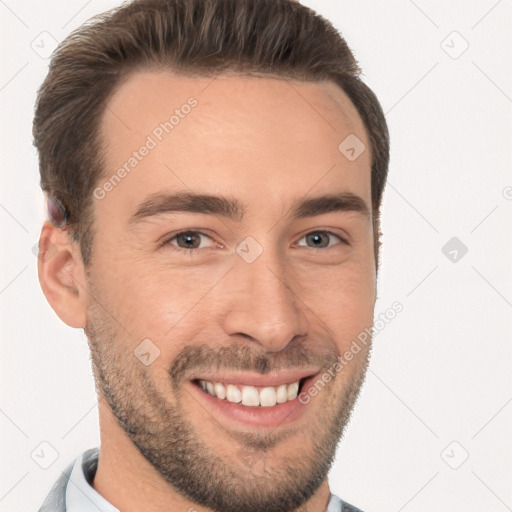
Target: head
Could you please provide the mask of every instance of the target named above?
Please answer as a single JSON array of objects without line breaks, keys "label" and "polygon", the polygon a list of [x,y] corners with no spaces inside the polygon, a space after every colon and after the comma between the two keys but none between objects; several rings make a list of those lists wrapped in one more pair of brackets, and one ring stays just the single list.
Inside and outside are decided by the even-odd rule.
[{"label": "head", "polygon": [[[84,329],[88,338],[96,386],[116,420],[116,433],[127,435],[161,480],[197,503],[219,510],[292,510],[308,500],[325,479],[365,375],[371,342],[360,343],[347,364],[341,362],[359,335],[372,325],[379,254],[379,211],[388,167],[389,145],[386,123],[377,98],[359,78],[360,70],[345,41],[329,22],[293,0],[137,0],[92,20],[63,41],[53,56],[47,77],[38,94],[33,133],[40,160],[41,185],[66,222],[44,225],[40,245],[43,254],[52,245],[51,257],[39,259],[39,274],[44,293],[62,321]],[[239,405],[222,398],[228,390],[237,400],[235,388],[249,401],[256,395],[265,405]],[[286,383],[293,398],[293,382],[299,382],[302,397],[273,405]]]}]

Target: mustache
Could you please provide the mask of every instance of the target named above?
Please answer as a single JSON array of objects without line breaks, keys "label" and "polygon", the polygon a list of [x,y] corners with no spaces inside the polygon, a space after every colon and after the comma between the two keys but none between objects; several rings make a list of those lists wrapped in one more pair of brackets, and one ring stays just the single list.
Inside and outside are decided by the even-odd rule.
[{"label": "mustache", "polygon": [[178,385],[180,381],[186,380],[195,373],[203,371],[250,371],[265,374],[282,370],[299,369],[309,367],[329,368],[335,363],[340,355],[335,344],[316,343],[309,346],[299,342],[291,343],[284,349],[278,352],[270,352],[262,350],[256,350],[250,346],[234,343],[226,346],[212,347],[205,345],[186,346],[180,352],[175,359],[169,372],[174,385]]}]

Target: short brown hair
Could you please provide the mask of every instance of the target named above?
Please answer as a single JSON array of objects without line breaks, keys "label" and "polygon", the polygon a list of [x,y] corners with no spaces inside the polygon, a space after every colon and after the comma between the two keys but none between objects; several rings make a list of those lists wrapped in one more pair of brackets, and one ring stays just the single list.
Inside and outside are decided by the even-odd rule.
[{"label": "short brown hair", "polygon": [[342,88],[355,106],[365,126],[371,147],[371,187],[374,228],[374,246],[376,262],[378,267],[380,206],[389,164],[389,135],[383,111],[375,95],[359,78],[361,71],[345,40],[328,20],[294,0],[136,0],[93,18],[73,32],[58,46],[52,58],[48,74],[38,92],[33,129],[34,143],[38,150],[42,190],[57,198],[66,208],[68,225],[75,240],[79,242],[84,265],[89,265],[93,238],[92,191],[102,175],[102,146],[98,136],[100,120],[108,99],[127,76],[139,69],[172,69],[178,72],[200,76],[213,76],[225,73],[250,74],[288,78],[308,82],[331,80]]}]

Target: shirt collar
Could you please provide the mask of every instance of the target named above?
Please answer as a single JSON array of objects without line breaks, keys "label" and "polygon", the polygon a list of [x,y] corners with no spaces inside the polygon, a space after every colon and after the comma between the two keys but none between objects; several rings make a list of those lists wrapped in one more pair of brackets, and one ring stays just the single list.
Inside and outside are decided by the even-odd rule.
[{"label": "shirt collar", "polygon": [[[67,512],[121,512],[116,508],[97,492],[91,484],[93,481],[97,466],[99,453],[99,449],[95,448],[86,451],[76,459],[66,489],[66,508]],[[342,511],[342,501],[332,493],[326,512],[335,512]]]},{"label": "shirt collar", "polygon": [[95,474],[97,466],[99,449],[89,450],[77,458],[71,473],[66,490],[66,510],[69,512],[120,512],[117,509],[95,490],[91,484]]}]

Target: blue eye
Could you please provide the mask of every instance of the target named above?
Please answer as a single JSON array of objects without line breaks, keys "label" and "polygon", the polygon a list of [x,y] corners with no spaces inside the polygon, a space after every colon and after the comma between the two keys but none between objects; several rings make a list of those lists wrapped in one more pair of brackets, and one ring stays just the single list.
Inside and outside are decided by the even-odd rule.
[{"label": "blue eye", "polygon": [[329,243],[331,240],[331,236],[338,240],[343,244],[348,245],[348,243],[343,238],[328,231],[313,231],[304,236],[301,240],[304,239],[313,243],[313,245],[309,247],[317,249],[330,248]]},{"label": "blue eye", "polygon": [[[173,250],[194,254],[203,249],[213,248],[211,247],[200,247],[203,238],[213,241],[211,237],[199,231],[193,230],[187,230],[178,233],[162,242],[161,246],[171,246]],[[305,247],[316,249],[328,249],[337,244],[331,242],[333,238],[344,245],[349,245],[347,241],[334,233],[327,231],[313,231],[301,237],[301,240],[306,240],[306,244],[311,243],[311,245],[306,245]],[[302,243],[297,245],[304,247]],[[222,247],[221,245],[217,244],[217,247]]]}]

